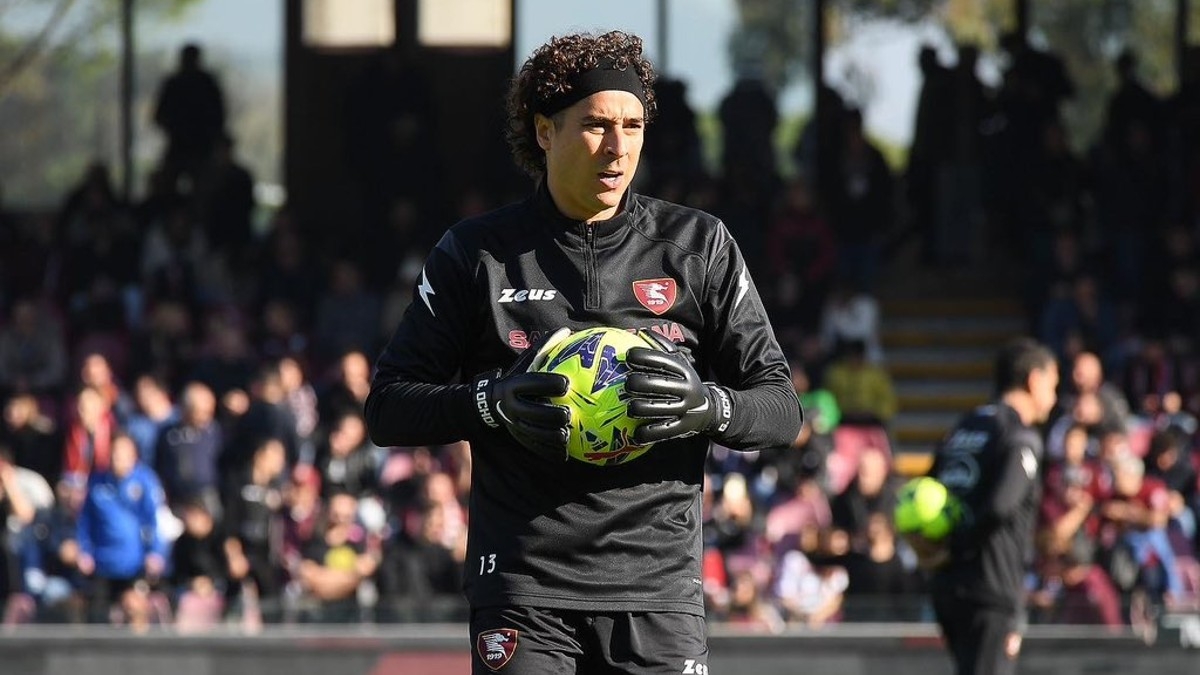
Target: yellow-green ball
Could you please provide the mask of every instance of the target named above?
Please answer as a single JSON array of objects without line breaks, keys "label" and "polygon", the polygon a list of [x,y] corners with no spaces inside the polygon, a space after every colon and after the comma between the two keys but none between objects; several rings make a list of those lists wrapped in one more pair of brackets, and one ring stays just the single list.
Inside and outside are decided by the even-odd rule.
[{"label": "yellow-green ball", "polygon": [[621,328],[597,327],[575,332],[566,337],[549,352],[540,370],[564,375],[570,384],[565,396],[550,398],[551,402],[566,406],[571,414],[568,454],[573,459],[599,466],[609,466],[626,463],[641,456],[653,446],[633,445],[633,432],[642,421],[629,417],[625,384],[629,370],[624,357],[629,349],[636,346],[654,348],[653,344],[636,333]]},{"label": "yellow-green ball", "polygon": [[919,534],[931,541],[941,540],[951,532],[961,516],[961,508],[957,498],[941,483],[932,477],[919,477],[910,480],[901,487],[897,494],[897,502],[894,513],[894,521],[897,532],[904,534]]}]

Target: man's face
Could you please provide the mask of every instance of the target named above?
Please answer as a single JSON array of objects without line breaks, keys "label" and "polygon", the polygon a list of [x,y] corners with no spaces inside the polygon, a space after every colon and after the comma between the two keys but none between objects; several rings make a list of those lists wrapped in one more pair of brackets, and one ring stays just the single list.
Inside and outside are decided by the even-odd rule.
[{"label": "man's face", "polygon": [[1059,382],[1059,376],[1057,364],[1051,363],[1043,368],[1036,369],[1029,375],[1029,387],[1036,409],[1036,422],[1040,423],[1046,421],[1054,408],[1057,398],[1057,389]]},{"label": "man's face", "polygon": [[596,93],[574,104],[551,119],[541,115],[535,118],[538,142],[546,154],[548,186],[558,209],[569,218],[588,221],[609,219],[614,215],[636,172],[644,139],[645,115],[644,106],[634,94],[619,89]]}]

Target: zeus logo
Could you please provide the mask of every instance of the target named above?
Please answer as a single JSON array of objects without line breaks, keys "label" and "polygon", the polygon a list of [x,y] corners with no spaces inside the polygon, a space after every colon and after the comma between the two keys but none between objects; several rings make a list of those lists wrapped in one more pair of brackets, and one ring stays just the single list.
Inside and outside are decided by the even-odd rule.
[{"label": "zeus logo", "polygon": [[576,356],[580,357],[581,365],[585,368],[591,368],[595,360],[598,346],[603,336],[599,333],[595,333],[573,343],[569,345],[544,367],[546,371],[552,371],[559,365]]},{"label": "zeus logo", "polygon": [[557,293],[556,289],[542,289],[538,288],[530,289],[520,289],[506,288],[501,290],[501,294],[498,303],[518,303],[527,301],[552,300],[556,297]]}]

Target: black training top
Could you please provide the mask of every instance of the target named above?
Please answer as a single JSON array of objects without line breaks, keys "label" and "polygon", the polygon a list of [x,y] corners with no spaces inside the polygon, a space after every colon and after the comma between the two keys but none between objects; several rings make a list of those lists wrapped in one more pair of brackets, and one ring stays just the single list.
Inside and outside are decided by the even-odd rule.
[{"label": "black training top", "polygon": [[737,450],[789,446],[797,435],[802,420],[786,362],[735,242],[722,222],[700,211],[629,193],[620,215],[589,226],[560,215],[544,187],[528,199],[451,227],[427,258],[411,304],[378,363],[365,413],[371,437],[380,446],[439,444],[465,439],[471,443],[473,467],[465,589],[473,607],[510,604],[603,611],[704,611],[701,577],[701,487],[709,439],[701,436],[666,442],[626,464],[604,468],[573,460],[549,460],[519,446],[504,430],[490,430],[478,417],[468,383],[473,374],[509,366],[536,337],[564,326],[577,329],[601,325],[656,329],[688,351],[701,376],[731,390],[733,421],[714,441]]},{"label": "black training top", "polygon": [[1032,539],[1041,495],[1039,469],[1043,456],[1043,442],[1036,431],[1022,423],[1016,411],[1007,405],[997,403],[980,407],[964,417],[939,445],[930,474],[948,487],[965,505],[964,521],[952,533],[950,562],[935,572],[932,582],[934,592],[947,592],[1016,614],[1023,606],[1023,581],[1027,562],[1032,552]]}]

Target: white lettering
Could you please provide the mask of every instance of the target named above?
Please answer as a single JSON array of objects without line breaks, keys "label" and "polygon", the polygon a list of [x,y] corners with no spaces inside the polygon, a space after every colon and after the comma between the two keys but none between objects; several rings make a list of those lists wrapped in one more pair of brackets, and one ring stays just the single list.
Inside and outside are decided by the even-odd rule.
[{"label": "white lettering", "polygon": [[499,426],[491,412],[487,394],[487,387],[490,382],[488,379],[482,379],[477,382],[477,390],[475,394],[475,403],[479,414],[484,423],[493,428],[498,428]]},{"label": "white lettering", "polygon": [[519,303],[527,301],[547,301],[555,299],[557,294],[556,289],[545,289],[539,288],[525,289],[502,288],[498,303]]}]

